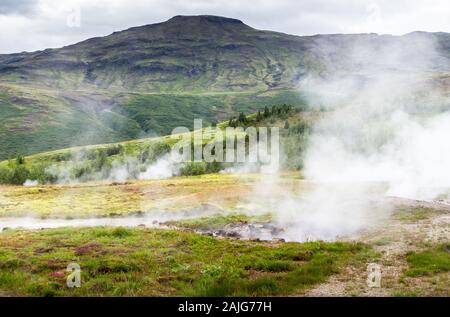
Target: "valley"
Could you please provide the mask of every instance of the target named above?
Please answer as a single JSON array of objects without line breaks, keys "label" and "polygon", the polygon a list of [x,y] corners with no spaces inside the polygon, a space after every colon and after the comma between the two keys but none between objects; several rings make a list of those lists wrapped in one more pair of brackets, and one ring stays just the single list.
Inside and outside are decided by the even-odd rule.
[{"label": "valley", "polygon": [[[450,296],[450,149],[448,140],[450,116],[450,33],[416,31],[402,35],[366,33],[299,36],[256,29],[237,19],[209,15],[177,16],[163,22],[134,27],[59,48],[0,55],[0,289],[0,296],[362,296]],[[81,268],[81,284],[69,288],[70,263]],[[230,154],[231,161],[206,160],[205,149],[211,154]],[[183,145],[195,159],[181,160],[179,145]],[[195,119],[202,119],[202,128],[194,130]],[[182,127],[188,130],[172,134],[173,129]],[[260,155],[250,163],[251,152]],[[239,153],[247,160],[239,163]],[[270,136],[261,132],[270,128]],[[211,147],[216,137],[221,140]]]},{"label": "valley", "polygon": [[[253,236],[240,236],[243,227],[273,222],[276,226],[277,208],[270,202],[287,193],[300,194],[313,186],[302,179],[298,173],[284,173],[276,180],[281,191],[268,198],[252,189],[260,182],[264,182],[264,176],[257,174],[232,175],[216,174],[151,181],[133,181],[122,184],[92,183],[68,185],[25,187],[1,186],[0,224],[3,228],[0,234],[0,291],[10,295],[24,295],[103,296],[108,295],[145,296],[180,295],[213,296],[248,295],[355,296],[448,296],[449,262],[448,258],[449,208],[444,205],[398,199],[389,200],[395,210],[384,222],[333,242],[285,242],[281,237]],[[65,266],[70,262],[78,262],[82,270],[82,286],[78,289],[65,288]],[[378,262],[382,268],[382,288],[369,288],[366,283],[367,275],[367,263]],[[16,220],[16,228],[7,227],[8,219]]]}]

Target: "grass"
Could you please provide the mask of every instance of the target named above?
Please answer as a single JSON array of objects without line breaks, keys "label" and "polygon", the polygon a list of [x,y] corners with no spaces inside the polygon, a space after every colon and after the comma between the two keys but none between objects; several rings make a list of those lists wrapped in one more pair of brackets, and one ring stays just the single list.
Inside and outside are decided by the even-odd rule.
[{"label": "grass", "polygon": [[[114,216],[132,214],[138,212],[148,212],[159,211],[174,212],[188,210],[202,210],[211,209],[233,211],[251,190],[252,186],[261,178],[255,174],[237,176],[228,174],[209,174],[200,176],[180,177],[163,180],[135,181],[122,184],[114,184],[98,182],[94,182],[75,185],[48,185],[32,187],[16,186],[0,186],[0,217],[13,216],[24,216],[31,215],[44,218],[50,217],[67,218]],[[289,178],[284,178],[279,180],[281,184],[285,183],[298,182]]]},{"label": "grass", "polygon": [[272,217],[270,213],[266,214],[252,216],[244,214],[238,213],[229,213],[231,214],[196,218],[177,221],[170,221],[165,224],[171,225],[175,225],[178,227],[193,229],[197,229],[216,230],[221,229],[225,226],[231,224],[245,223],[254,222],[266,222],[270,221]]},{"label": "grass", "polygon": [[[231,296],[288,295],[303,291],[318,283],[325,281],[329,276],[338,272],[342,266],[351,262],[356,263],[371,256],[369,248],[361,243],[328,243],[320,242],[279,244],[219,239],[187,232],[156,230],[141,228],[95,228],[71,229],[67,228],[38,231],[20,231],[10,230],[0,233],[0,291],[12,295],[57,296],[173,296],[181,295],[194,296]],[[80,288],[70,289],[66,287],[66,265],[76,261],[81,267],[82,284]]]},{"label": "grass", "polygon": [[[77,218],[115,216],[146,212],[166,212],[215,210],[219,213],[223,211],[243,214],[241,205],[248,200],[258,202],[258,207],[265,213],[271,212],[269,205],[271,197],[252,197],[252,189],[261,179],[261,175],[255,174],[240,175],[222,174],[209,174],[204,175],[185,177],[179,177],[163,180],[133,181],[121,184],[113,184],[105,182],[91,182],[73,185],[46,185],[30,187],[20,186],[0,186],[0,217],[15,216],[26,216],[30,215],[43,218],[53,217],[62,218]],[[301,191],[304,186],[297,172],[287,172],[274,181],[284,189],[296,192]],[[284,194],[281,192],[273,192],[272,197]]]},{"label": "grass", "polygon": [[[174,144],[181,140],[185,142],[192,141],[193,132],[174,137],[170,136],[147,138],[124,142],[75,147],[54,151],[41,153],[25,157],[22,163],[18,164],[16,158],[0,162],[0,184],[7,184],[22,185],[27,180],[37,181],[41,184],[68,183],[74,183],[103,180],[117,177],[116,172],[119,166],[124,170],[130,179],[135,179],[151,165],[170,151]],[[315,120],[319,115],[314,112],[299,112],[291,106],[281,105],[267,108],[267,116],[253,114],[245,117],[245,125],[270,127],[275,126],[280,128],[281,134],[281,150],[283,154],[280,164],[284,169],[299,170],[303,165],[303,155],[308,135],[308,127],[311,120]],[[193,164],[185,163],[179,166],[181,175],[194,175],[217,172],[231,165],[231,163],[210,163],[202,162]],[[202,131],[203,135],[203,147],[215,137],[215,131],[205,127]],[[217,124],[222,129],[228,126],[229,121]],[[245,134],[236,132],[235,136],[242,139]]]},{"label": "grass", "polygon": [[439,273],[444,273],[450,271],[450,244],[442,244],[440,246],[420,252],[416,253],[412,253],[407,256],[407,261],[410,267],[406,270],[405,275],[411,277],[415,277],[431,275]]},{"label": "grass", "polygon": [[395,211],[394,215],[394,219],[409,222],[413,222],[428,219],[438,214],[442,213],[442,211],[436,209],[420,206],[412,208],[411,206],[399,206]]},{"label": "grass", "polygon": [[194,118],[202,118],[206,127],[212,122],[225,120],[241,111],[252,112],[274,104],[289,103],[304,109],[305,103],[302,97],[294,90],[257,91],[213,93],[145,93],[115,92],[103,90],[87,91],[72,91],[73,87],[63,90],[63,97],[59,91],[0,82],[0,119],[3,123],[0,127],[0,160],[12,158],[18,155],[28,155],[76,146],[82,146],[118,142],[151,136],[170,134],[173,128],[181,126],[192,128]]},{"label": "grass", "polygon": [[118,115],[113,119],[104,117],[103,113],[99,110],[85,111],[74,102],[73,104],[60,96],[60,92],[46,89],[0,83],[0,118],[2,122],[0,129],[0,147],[2,151],[0,158],[2,160],[21,155],[27,155],[71,146],[114,142],[138,137],[142,132],[138,125],[125,117]]},{"label": "grass", "polygon": [[150,131],[165,135],[170,134],[175,127],[183,126],[192,129],[194,119],[202,118],[205,125],[217,120],[227,120],[230,116],[235,116],[240,112],[253,113],[259,110],[263,110],[265,106],[269,106],[284,104],[290,104],[300,108],[305,108],[305,102],[300,94],[294,90],[277,90],[279,91],[265,92],[224,93],[220,94],[215,93],[191,94],[146,94],[133,95],[126,104],[118,107],[115,112],[121,112],[139,124],[143,131]]}]

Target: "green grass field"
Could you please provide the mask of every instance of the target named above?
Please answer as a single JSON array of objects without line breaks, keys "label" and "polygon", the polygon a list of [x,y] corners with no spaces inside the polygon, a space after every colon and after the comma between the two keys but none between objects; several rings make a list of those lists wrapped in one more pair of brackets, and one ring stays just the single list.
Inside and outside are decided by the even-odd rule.
[{"label": "green grass field", "polygon": [[[297,195],[310,189],[312,185],[302,179],[299,171],[279,174],[275,181],[279,190],[272,192],[270,197],[256,193],[253,188],[265,180],[262,174],[231,175],[214,174],[158,180],[132,181],[121,184],[94,182],[70,185],[0,186],[0,220],[12,217],[33,217],[45,219],[102,219],[109,216],[119,220],[121,216],[172,215],[203,211],[215,211],[210,217],[200,213],[195,218],[165,222],[163,227],[153,228],[148,226],[65,228],[34,230],[7,228],[0,232],[0,294],[26,296],[178,296],[230,296],[300,295],[316,296],[318,291],[328,295],[361,296],[423,296],[448,294],[448,246],[443,235],[435,243],[427,240],[430,233],[440,234],[447,224],[431,227],[432,221],[446,215],[446,210],[431,210],[421,206],[399,205],[389,220],[389,225],[383,225],[359,236],[334,242],[295,242],[247,240],[210,236],[206,232],[223,229],[227,226],[271,222],[279,207],[274,201],[279,201],[289,193]],[[371,261],[383,265],[382,293],[376,293],[377,289],[368,289],[365,280],[367,276],[366,267]],[[77,262],[81,267],[82,284],[80,288],[71,289],[66,286],[67,264]]]},{"label": "green grass field", "polygon": [[[343,265],[363,263],[372,256],[367,246],[357,243],[282,243],[248,242],[215,238],[187,232],[145,229],[105,228],[87,229],[57,229],[41,231],[7,231],[0,234],[0,290],[8,295],[57,296],[251,296],[299,294],[339,271]],[[66,266],[73,261],[81,266],[81,287],[71,289],[66,286]]]}]

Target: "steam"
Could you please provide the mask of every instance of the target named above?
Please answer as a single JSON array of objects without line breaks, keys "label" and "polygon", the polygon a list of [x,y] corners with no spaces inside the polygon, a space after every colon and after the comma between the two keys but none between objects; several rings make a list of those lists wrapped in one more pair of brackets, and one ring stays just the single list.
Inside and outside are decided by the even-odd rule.
[{"label": "steam", "polygon": [[168,227],[163,223],[168,222],[193,219],[201,217],[212,216],[216,216],[218,212],[209,210],[188,210],[190,211],[168,212],[152,212],[137,216],[110,217],[94,218],[65,219],[51,218],[44,219],[33,217],[6,217],[0,218],[0,232],[6,228],[11,229],[25,229],[29,230],[55,228],[72,227],[134,227],[143,226],[151,228],[163,228]]},{"label": "steam", "polygon": [[[336,68],[333,76],[322,76],[310,74],[299,85],[311,104],[326,110],[312,132],[305,158],[305,178],[313,184],[312,189],[300,198],[285,199],[276,218],[280,225],[287,227],[286,233],[287,239],[298,240],[317,239],[332,240],[338,237],[349,235],[382,221],[390,213],[389,206],[384,201],[385,196],[397,196],[420,199],[436,199],[450,190],[450,101],[439,71],[449,69],[429,35],[415,34],[381,43],[354,43],[346,61],[332,61],[336,65],[344,65],[349,69],[358,70],[356,75],[343,74]],[[333,43],[320,42],[321,53],[336,50]]]},{"label": "steam", "polygon": [[[58,184],[71,184],[89,181],[106,180],[114,182],[124,182],[131,179],[149,180],[154,179],[164,179],[179,175],[180,171],[180,166],[174,154],[166,154],[160,157],[155,161],[151,163],[142,163],[137,157],[129,156],[121,157],[112,161],[111,166],[105,166],[99,171],[86,173],[78,177],[72,173],[74,169],[82,167],[86,165],[86,160],[82,154],[78,154],[71,160],[62,164],[54,164],[46,169],[46,173],[56,179]],[[34,181],[27,181],[24,185],[32,186],[38,183]]]},{"label": "steam", "polygon": [[138,179],[144,180],[155,179],[166,179],[180,174],[180,166],[177,162],[180,160],[173,155],[175,154],[167,154],[156,161],[156,163],[146,167],[145,171],[139,174]]},{"label": "steam", "polygon": [[274,174],[278,172],[279,170],[279,164],[273,163],[266,164],[252,163],[236,163],[229,167],[223,169],[220,173],[225,174],[233,174],[237,175],[242,174],[256,173],[269,174]]},{"label": "steam", "polygon": [[24,186],[36,186],[38,185],[38,181],[34,180],[26,180],[23,185]]},{"label": "steam", "polygon": [[[220,171],[220,173],[225,174],[233,174],[237,175],[242,174],[256,173],[269,174],[275,174],[279,172],[280,168],[280,157],[284,155],[283,149],[278,146],[273,148],[273,150],[270,146],[270,151],[269,151],[266,143],[261,140],[258,140],[255,145],[249,148],[248,159],[244,162],[236,162],[227,167]],[[259,159],[255,162],[251,162],[250,157],[252,156]],[[276,142],[278,142],[280,138],[276,137]]]}]

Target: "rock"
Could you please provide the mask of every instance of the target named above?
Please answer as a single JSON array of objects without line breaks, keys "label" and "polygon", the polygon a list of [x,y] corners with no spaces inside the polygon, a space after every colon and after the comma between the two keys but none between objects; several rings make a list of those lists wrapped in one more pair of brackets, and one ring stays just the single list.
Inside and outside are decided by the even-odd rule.
[{"label": "rock", "polygon": [[233,232],[227,232],[226,235],[228,237],[236,238],[240,238],[240,234],[237,232],[231,231]]}]

